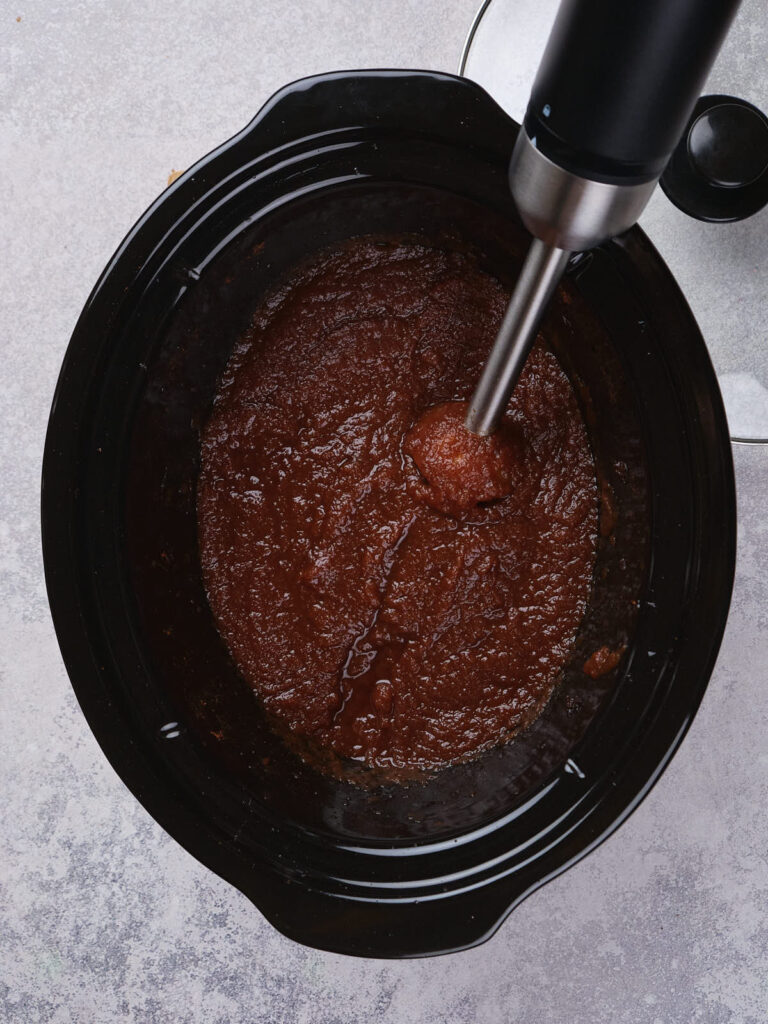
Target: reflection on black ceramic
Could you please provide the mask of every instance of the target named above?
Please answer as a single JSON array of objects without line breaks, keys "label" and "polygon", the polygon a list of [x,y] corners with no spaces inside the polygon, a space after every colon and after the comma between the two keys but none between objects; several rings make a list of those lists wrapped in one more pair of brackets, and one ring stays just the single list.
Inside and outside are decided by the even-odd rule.
[{"label": "reflection on black ceramic", "polygon": [[[727,613],[734,563],[735,507],[728,435],[715,377],[691,314],[663,264],[639,228],[574,263],[568,319],[556,325],[559,356],[580,391],[600,474],[616,508],[616,543],[601,543],[594,593],[565,681],[538,722],[515,742],[407,788],[359,784],[311,771],[270,731],[214,628],[201,583],[194,510],[199,434],[218,377],[259,293],[306,253],[356,233],[404,231],[479,250],[497,276],[512,280],[524,241],[506,188],[506,167],[517,128],[479,87],[447,75],[407,72],[367,72],[310,78],[283,89],[245,130],[190,170],[160,198],[128,236],[97,285],[79,321],[62,370],[49,426],[43,477],[43,528],[47,583],[59,640],[79,701],[108,758],[152,815],[194,855],[244,892],[286,935],[319,948],[370,956],[408,956],[450,951],[483,941],[527,894],[582,856],[620,823],[658,777],[691,721],[710,675]],[[593,682],[579,668],[596,645],[627,640],[629,650],[618,672]]]}]

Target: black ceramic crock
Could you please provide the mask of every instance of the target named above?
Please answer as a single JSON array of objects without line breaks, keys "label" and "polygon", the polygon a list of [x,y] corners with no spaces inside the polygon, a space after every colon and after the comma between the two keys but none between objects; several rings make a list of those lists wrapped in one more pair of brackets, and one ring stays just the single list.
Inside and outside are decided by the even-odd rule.
[{"label": "black ceramic crock", "polygon": [[[580,396],[603,492],[602,531],[592,599],[562,682],[539,721],[509,744],[411,785],[380,785],[355,766],[336,776],[307,768],[272,731],[218,637],[201,582],[194,509],[199,436],[220,372],[259,295],[301,258],[340,239],[367,233],[396,233],[471,250],[497,275],[511,284],[526,241],[509,197],[505,174],[517,127],[480,88],[466,80],[435,73],[384,71],[327,75],[296,82],[275,95],[246,129],[190,169],[143,215],[107,266],[80,317],[62,368],[49,424],[43,470],[42,518],[46,578],[57,634],[74,689],[91,727],[116,771],[157,821],[191,853],[246,894],[282,933],[317,948],[368,956],[416,956],[457,950],[484,941],[523,898],[599,844],[639,804],[678,746],[702,698],[724,629],[734,569],[735,498],[728,432],[716,380],[694,318],[660,258],[638,228],[572,263],[560,311],[549,316],[552,341]],[[627,647],[619,669],[595,681],[581,671],[586,656],[603,643]]]}]

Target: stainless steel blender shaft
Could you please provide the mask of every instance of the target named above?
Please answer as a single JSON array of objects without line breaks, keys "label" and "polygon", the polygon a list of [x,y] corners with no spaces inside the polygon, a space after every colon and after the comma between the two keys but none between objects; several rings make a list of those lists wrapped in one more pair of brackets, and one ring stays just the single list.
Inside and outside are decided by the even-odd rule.
[{"label": "stainless steel blender shaft", "polygon": [[470,403],[465,422],[467,429],[476,435],[488,435],[494,432],[504,414],[507,404],[525,363],[543,313],[564,271],[570,255],[570,251],[551,246],[534,237],[496,339]]}]

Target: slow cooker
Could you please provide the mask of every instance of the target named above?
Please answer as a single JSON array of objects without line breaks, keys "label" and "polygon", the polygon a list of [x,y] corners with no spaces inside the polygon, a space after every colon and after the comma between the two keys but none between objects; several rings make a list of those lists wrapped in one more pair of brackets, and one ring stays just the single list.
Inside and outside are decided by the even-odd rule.
[{"label": "slow cooker", "polygon": [[[512,284],[526,240],[508,191],[506,171],[518,127],[477,84],[451,75],[410,71],[364,71],[308,77],[279,91],[244,130],[193,166],[160,197],[132,229],[104,270],[79,318],[62,368],[48,428],[43,471],[42,520],[47,587],[59,643],[82,710],[110,762],[149,813],[193,855],[244,893],[281,932],[312,947],[350,954],[391,958],[442,953],[482,943],[524,898],[605,840],[644,798],[680,743],[703,696],[725,625],[734,571],[736,512],[730,442],[717,382],[700,332],[672,276],[639,227],[570,262],[565,285],[571,300],[558,330],[557,355],[579,394],[602,489],[610,492],[615,528],[599,542],[592,596],[564,676],[541,717],[513,742],[409,784],[372,783],[358,765],[332,775],[309,767],[275,734],[216,631],[201,579],[195,509],[200,434],[221,372],[259,297],[306,255],[358,234],[393,232],[479,252],[487,269]],[[619,669],[594,681],[581,671],[586,655],[602,642],[627,646]]]}]

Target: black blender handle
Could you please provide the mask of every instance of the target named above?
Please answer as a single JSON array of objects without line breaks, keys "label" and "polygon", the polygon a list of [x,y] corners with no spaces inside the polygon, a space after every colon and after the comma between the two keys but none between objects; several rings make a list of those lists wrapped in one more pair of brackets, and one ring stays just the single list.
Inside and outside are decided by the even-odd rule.
[{"label": "black blender handle", "polygon": [[631,184],[654,180],[661,174],[684,129],[739,4],[739,0],[562,0],[532,91],[524,123],[529,138],[544,155],[563,168],[579,176],[617,184]]}]

